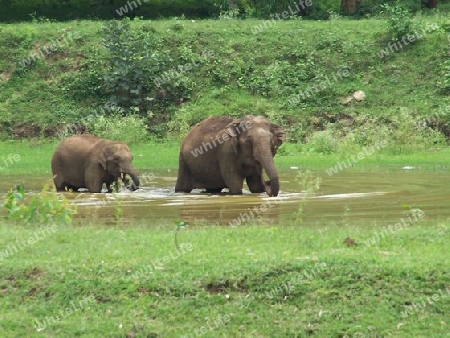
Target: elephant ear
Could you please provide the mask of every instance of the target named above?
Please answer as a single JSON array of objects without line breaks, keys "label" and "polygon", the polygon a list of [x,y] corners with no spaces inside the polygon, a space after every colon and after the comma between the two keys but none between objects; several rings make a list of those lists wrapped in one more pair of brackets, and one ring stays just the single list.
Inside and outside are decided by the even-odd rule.
[{"label": "elephant ear", "polygon": [[271,132],[275,137],[275,145],[277,149],[282,144],[285,139],[286,134],[284,130],[279,126],[271,123]]},{"label": "elephant ear", "polygon": [[237,131],[237,127],[238,127],[241,120],[235,119],[227,125],[224,130],[226,134],[228,134],[232,143],[232,146],[233,150],[235,153],[236,155],[238,152],[238,144],[237,135],[240,133]]},{"label": "elephant ear", "polygon": [[112,149],[107,147],[105,147],[100,154],[98,161],[98,162],[102,167],[106,171],[108,159],[113,155]]}]

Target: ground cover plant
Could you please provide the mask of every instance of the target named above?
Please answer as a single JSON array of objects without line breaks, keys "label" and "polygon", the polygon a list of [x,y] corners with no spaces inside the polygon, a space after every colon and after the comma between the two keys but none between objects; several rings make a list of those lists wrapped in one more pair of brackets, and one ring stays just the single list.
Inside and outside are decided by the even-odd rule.
[{"label": "ground cover plant", "polygon": [[[269,227],[247,225],[236,228],[192,225],[178,233],[178,248],[175,244],[175,227],[169,224],[152,227],[135,224],[131,227],[75,226],[61,226],[32,245],[24,246],[16,243],[33,236],[37,228],[13,227],[2,222],[0,226],[0,244],[2,256],[0,280],[2,316],[1,329],[5,336],[99,335],[144,337],[153,336],[194,336],[202,330],[204,335],[217,337],[236,336],[265,337],[286,335],[291,336],[339,336],[343,337],[412,336],[425,332],[431,336],[444,336],[447,332],[450,293],[446,247],[449,240],[449,223],[443,222],[414,225],[367,247],[366,242],[375,233],[373,228],[358,224],[361,231],[355,235],[346,227],[329,227],[325,230],[281,224]],[[356,243],[345,245],[343,240],[350,235]]]},{"label": "ground cover plant", "polygon": [[[128,137],[132,140],[179,138],[194,124],[211,115],[226,115],[263,114],[287,130],[290,143],[305,143],[338,139],[359,145],[368,145],[375,129],[381,128],[381,135],[389,134],[399,146],[426,147],[445,144],[449,133],[447,125],[450,108],[446,87],[449,24],[446,16],[438,13],[431,16],[417,15],[406,20],[401,17],[390,26],[387,19],[378,17],[368,20],[335,20],[331,22],[292,20],[276,20],[269,25],[259,20],[225,20],[203,21],[178,19],[155,21],[136,20],[112,23],[95,21],[41,22],[1,25],[0,39],[4,47],[0,52],[0,134],[3,139],[31,137],[57,137],[66,131],[101,133],[115,124],[123,140]],[[365,93],[364,101],[343,100],[358,89]],[[414,42],[395,40],[397,35],[417,32]],[[121,122],[122,115],[129,115],[127,123]]]}]

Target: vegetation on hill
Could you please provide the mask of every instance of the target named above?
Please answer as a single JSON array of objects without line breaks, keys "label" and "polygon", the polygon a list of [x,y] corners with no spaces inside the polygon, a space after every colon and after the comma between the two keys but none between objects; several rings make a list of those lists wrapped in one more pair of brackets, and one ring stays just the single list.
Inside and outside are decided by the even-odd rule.
[{"label": "vegetation on hill", "polygon": [[[368,145],[383,139],[395,144],[423,148],[444,144],[450,132],[446,124],[450,119],[450,84],[449,43],[450,25],[448,17],[437,13],[430,17],[419,14],[413,17],[393,6],[390,16],[357,21],[344,19],[336,14],[330,21],[277,20],[211,20],[201,21],[180,19],[153,21],[136,19],[107,22],[90,21],[52,22],[38,19],[34,22],[0,26],[0,134],[3,139],[27,137],[53,137],[83,131],[107,134],[118,128],[124,137],[132,141],[152,137],[163,138],[184,134],[191,125],[210,115],[225,115],[262,114],[286,128],[289,142],[308,143],[318,152],[333,152],[337,149]],[[346,104],[341,101],[359,89],[366,95],[362,101],[352,100]]]}]

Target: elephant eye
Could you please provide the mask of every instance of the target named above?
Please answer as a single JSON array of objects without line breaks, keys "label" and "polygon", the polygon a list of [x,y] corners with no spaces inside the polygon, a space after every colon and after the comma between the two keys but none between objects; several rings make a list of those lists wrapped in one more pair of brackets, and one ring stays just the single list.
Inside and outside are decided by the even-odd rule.
[{"label": "elephant eye", "polygon": [[114,158],[115,161],[118,161],[119,160],[119,156],[117,155],[115,155]]}]

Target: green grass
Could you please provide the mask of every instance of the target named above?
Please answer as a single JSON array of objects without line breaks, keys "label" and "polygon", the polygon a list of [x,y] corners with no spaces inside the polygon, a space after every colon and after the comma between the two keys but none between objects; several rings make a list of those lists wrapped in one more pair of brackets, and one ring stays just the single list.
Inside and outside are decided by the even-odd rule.
[{"label": "green grass", "polygon": [[[1,328],[3,336],[64,336],[171,337],[192,334],[206,325],[208,319],[212,326],[219,316],[229,319],[213,331],[207,331],[206,337],[259,337],[296,336],[341,337],[361,333],[368,337],[388,336],[405,337],[418,336],[443,337],[448,334],[448,314],[450,310],[450,297],[440,296],[433,302],[403,318],[402,313],[410,305],[419,304],[449,287],[447,247],[450,236],[449,223],[429,223],[406,228],[378,241],[375,246],[367,247],[364,241],[374,235],[372,228],[363,226],[357,235],[350,234],[357,246],[347,246],[342,243],[349,233],[347,228],[328,227],[324,232],[314,228],[293,227],[287,224],[269,227],[247,226],[237,228],[192,226],[178,232],[178,242],[185,251],[176,251],[174,227],[169,224],[151,227],[144,225],[103,227],[98,225],[62,227],[4,259],[0,267]],[[33,236],[36,229],[2,224],[0,228],[0,250]],[[59,313],[91,295],[91,300],[81,309],[48,326],[43,332],[37,333],[32,324]]]},{"label": "green grass", "polygon": [[[7,142],[0,142],[0,147],[2,151],[0,155],[0,165],[4,167],[1,175],[17,176],[30,174],[40,176],[48,175],[51,179],[51,168],[50,164],[52,155],[57,142],[37,142],[33,143],[27,142],[11,141]],[[275,157],[275,162],[279,168],[287,168],[291,166],[296,166],[300,168],[323,169],[336,165],[338,161],[344,161],[352,157],[356,158],[361,149],[351,152],[332,154],[320,154],[309,151],[308,147],[300,144],[284,144],[280,154]],[[171,169],[175,171],[178,167],[178,158],[180,143],[174,141],[163,143],[157,143],[151,141],[131,144],[130,148],[134,156],[133,165],[138,169],[146,170],[150,169],[159,170]],[[427,151],[419,151],[401,155],[395,155],[382,151],[366,157],[356,163],[357,166],[394,165],[404,166],[411,165],[448,165],[448,160],[450,149],[434,149]],[[9,154],[20,156],[20,160],[11,164],[8,159]],[[8,166],[4,166],[4,160],[8,162]]]},{"label": "green grass", "polygon": [[[185,74],[182,80],[184,85],[171,86],[168,101],[158,100],[148,111],[160,118],[150,118],[148,124],[155,133],[158,129],[160,135],[184,133],[191,125],[210,115],[225,115],[262,114],[285,127],[290,142],[306,142],[315,131],[331,128],[329,123],[335,123],[344,136],[350,130],[359,128],[373,119],[369,127],[389,125],[393,134],[402,121],[397,118],[403,108],[410,116],[425,118],[450,105],[448,96],[439,91],[436,84],[442,80],[449,46],[447,39],[449,21],[447,16],[439,14],[430,16],[415,16],[415,22],[421,25],[436,24],[440,29],[426,35],[423,39],[381,59],[376,53],[388,46],[387,21],[383,19],[323,21],[319,22],[295,20],[279,21],[259,34],[252,33],[263,22],[258,20],[167,20],[149,21],[141,20],[132,22],[133,29],[144,27],[155,31],[155,37],[163,40],[161,48],[173,58],[164,69],[168,70],[187,63],[204,51],[214,51],[215,57]],[[108,94],[96,89],[108,73],[106,69],[107,52],[101,45],[100,29],[104,23],[97,21],[75,21],[62,23],[23,23],[10,25],[0,24],[0,41],[3,47],[0,51],[0,119],[2,123],[2,138],[11,138],[21,123],[40,125],[42,134],[50,132],[62,123],[71,123],[91,114],[106,102]],[[28,70],[20,72],[16,63],[30,53],[67,32],[79,35],[77,42],[69,43]],[[341,68],[349,70],[349,76],[293,107],[287,102],[293,95],[327,76],[331,77]],[[363,90],[367,96],[363,102],[346,105],[340,104],[340,99],[357,90]],[[340,122],[361,119],[345,128]],[[443,114],[438,120],[449,121],[448,114]],[[147,96],[154,97],[158,94],[151,89]],[[165,120],[166,116],[172,121],[167,128]]]}]

